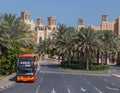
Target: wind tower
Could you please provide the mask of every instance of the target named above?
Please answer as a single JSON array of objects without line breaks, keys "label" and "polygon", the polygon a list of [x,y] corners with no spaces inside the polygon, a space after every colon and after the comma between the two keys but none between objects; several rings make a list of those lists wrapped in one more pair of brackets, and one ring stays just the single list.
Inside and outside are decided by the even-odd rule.
[{"label": "wind tower", "polygon": [[82,19],[78,19],[78,30],[79,32],[80,28],[84,27],[84,20]]},{"label": "wind tower", "polygon": [[21,19],[24,21],[30,21],[30,13],[27,11],[22,11],[21,14]]},{"label": "wind tower", "polygon": [[49,16],[48,19],[48,25],[46,27],[45,33],[45,37],[48,38],[48,37],[52,38],[51,36],[52,32],[53,34],[55,30],[56,32],[57,27],[56,26],[56,17],[52,16]]},{"label": "wind tower", "polygon": [[37,44],[39,44],[43,39],[44,41],[45,35],[45,28],[43,24],[43,18],[37,18],[36,21],[37,19],[36,25],[35,29],[36,27],[36,34]]}]

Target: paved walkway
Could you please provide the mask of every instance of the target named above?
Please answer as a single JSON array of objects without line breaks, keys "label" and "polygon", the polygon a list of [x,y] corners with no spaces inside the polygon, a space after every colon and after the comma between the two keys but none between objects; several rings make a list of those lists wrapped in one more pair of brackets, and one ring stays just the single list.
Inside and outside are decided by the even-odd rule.
[{"label": "paved walkway", "polygon": [[120,79],[120,75],[114,74],[110,74],[113,76]]},{"label": "paved walkway", "polygon": [[1,80],[0,78],[0,90],[2,90],[11,86],[15,84],[15,73],[14,73],[10,75],[2,78]]},{"label": "paved walkway", "polygon": [[112,70],[108,72],[113,76],[119,78],[120,78],[120,66],[118,66],[112,65],[114,66],[110,66]]}]

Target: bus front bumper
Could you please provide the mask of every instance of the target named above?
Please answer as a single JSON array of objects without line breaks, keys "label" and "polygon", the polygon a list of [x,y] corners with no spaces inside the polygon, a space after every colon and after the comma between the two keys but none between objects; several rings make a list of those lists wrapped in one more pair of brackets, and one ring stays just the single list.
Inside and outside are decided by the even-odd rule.
[{"label": "bus front bumper", "polygon": [[17,76],[16,79],[17,82],[34,82],[35,78],[34,76]]}]

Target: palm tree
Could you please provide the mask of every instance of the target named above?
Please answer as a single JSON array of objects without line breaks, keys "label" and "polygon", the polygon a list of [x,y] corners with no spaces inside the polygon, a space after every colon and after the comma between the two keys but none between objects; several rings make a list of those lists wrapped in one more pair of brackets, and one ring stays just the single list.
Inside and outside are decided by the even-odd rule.
[{"label": "palm tree", "polygon": [[67,26],[65,24],[61,24],[59,23],[57,27],[57,31],[56,31],[52,34],[53,38],[54,39],[61,40],[67,30]]},{"label": "palm tree", "polygon": [[114,34],[112,31],[107,30],[103,31],[97,31],[98,37],[98,38],[100,41],[100,46],[97,51],[97,64],[99,62],[99,58],[101,54],[101,65],[103,65],[104,54],[105,56],[105,62],[107,65],[107,59],[111,57],[109,56],[113,53],[117,53],[115,52],[119,51],[119,45],[120,47],[119,43],[120,45],[120,40],[118,36],[119,35]]},{"label": "palm tree", "polygon": [[6,14],[2,14],[0,18],[0,46],[2,50],[2,58],[5,60],[1,60],[5,63],[6,61],[7,63],[4,65],[8,65],[7,62],[8,64],[8,59],[10,64],[9,66],[12,72],[15,67],[15,65],[17,60],[16,58],[21,51],[24,51],[21,49],[28,47],[33,48],[29,46],[33,45],[35,39],[34,38],[34,32],[30,30],[30,28],[27,24],[23,22],[18,18],[17,19],[16,15],[9,13],[11,14],[4,13]]},{"label": "palm tree", "polygon": [[[117,60],[116,60],[116,56],[115,59],[114,61],[118,61],[117,62],[117,65],[120,65],[119,55],[120,47],[120,39],[119,35],[113,34],[112,38],[111,36],[112,40],[111,45],[110,47],[112,55],[113,53],[116,54],[118,54]],[[115,56],[117,55],[113,55]],[[113,57],[114,56],[112,56],[112,57]]]},{"label": "palm tree", "polygon": [[84,28],[80,29],[80,31],[78,33],[78,45],[79,43],[78,48],[81,53],[83,52],[85,54],[86,58],[85,62],[86,60],[86,70],[89,70],[89,65],[90,63],[89,58],[91,58],[90,54],[91,56],[92,53],[96,54],[93,52],[96,52],[98,48],[99,44],[98,36],[96,34],[93,29],[89,28]]},{"label": "palm tree", "polygon": [[54,48],[56,51],[56,56],[57,54],[59,59],[61,56],[63,61],[65,57],[64,56],[64,47],[65,43],[63,39],[64,39],[64,36],[67,30],[67,28],[65,24],[58,24],[57,29],[57,31],[52,34],[54,42]]},{"label": "palm tree", "polygon": [[71,63],[71,58],[73,55],[73,48],[74,50],[73,44],[74,44],[73,40],[75,36],[75,32],[76,32],[74,28],[72,27],[68,27],[63,39],[64,45],[65,49],[64,47],[64,52],[65,52],[68,59],[69,65],[70,67]]},{"label": "palm tree", "polygon": [[32,31],[31,31],[29,26],[25,23],[21,21],[20,20],[20,19],[15,16],[17,15],[12,14],[8,14],[6,13],[1,15],[0,24],[0,31],[1,35],[0,33],[1,39],[0,38],[1,42],[1,46],[2,45],[7,48],[10,49],[14,48],[10,45],[10,42],[16,41],[20,43],[22,47],[24,47],[34,43],[35,41],[35,35],[34,37],[35,33]]},{"label": "palm tree", "polygon": [[48,39],[50,40],[50,42],[48,46],[49,51],[51,51],[51,53],[56,55],[59,57],[57,58],[62,58],[63,61],[65,61],[65,59],[69,61],[69,66],[70,64],[72,52],[71,49],[73,46],[71,45],[72,43],[72,39],[75,32],[74,33],[75,29],[72,27],[66,27],[66,25],[64,24],[58,24],[57,31],[56,30],[53,34],[52,32],[52,40]]},{"label": "palm tree", "polygon": [[104,44],[103,40],[104,36],[103,32],[100,30],[99,30],[95,31],[95,32],[98,38],[99,42],[99,47],[98,45],[96,56],[97,60],[97,64],[99,64],[99,60],[101,56],[101,65],[103,65],[103,58],[104,48]]},{"label": "palm tree", "polygon": [[105,61],[106,65],[107,63],[107,59],[108,59],[110,54],[117,51],[118,49],[118,47],[120,43],[118,42],[120,42],[118,37],[119,36],[115,34],[111,31],[108,30],[104,31],[103,30],[103,35],[102,42],[104,43],[104,47]]}]

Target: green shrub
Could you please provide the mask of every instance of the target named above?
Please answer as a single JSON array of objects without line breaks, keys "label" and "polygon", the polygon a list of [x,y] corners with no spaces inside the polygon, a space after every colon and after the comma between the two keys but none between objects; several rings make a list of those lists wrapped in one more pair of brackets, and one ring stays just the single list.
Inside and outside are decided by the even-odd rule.
[{"label": "green shrub", "polygon": [[94,71],[98,71],[108,69],[108,66],[106,65],[100,66],[102,65],[92,65],[90,68],[90,70]]},{"label": "green shrub", "polygon": [[[85,62],[79,63],[79,61],[71,62],[70,66],[68,61],[62,61],[61,64],[60,68],[61,67],[65,69],[66,68],[70,69],[74,69],[79,70],[77,69],[82,70],[86,70],[86,63]],[[95,63],[91,63],[93,64],[89,64],[89,69],[92,71],[100,71],[108,69],[108,66],[106,65],[101,66],[101,64]]]}]

